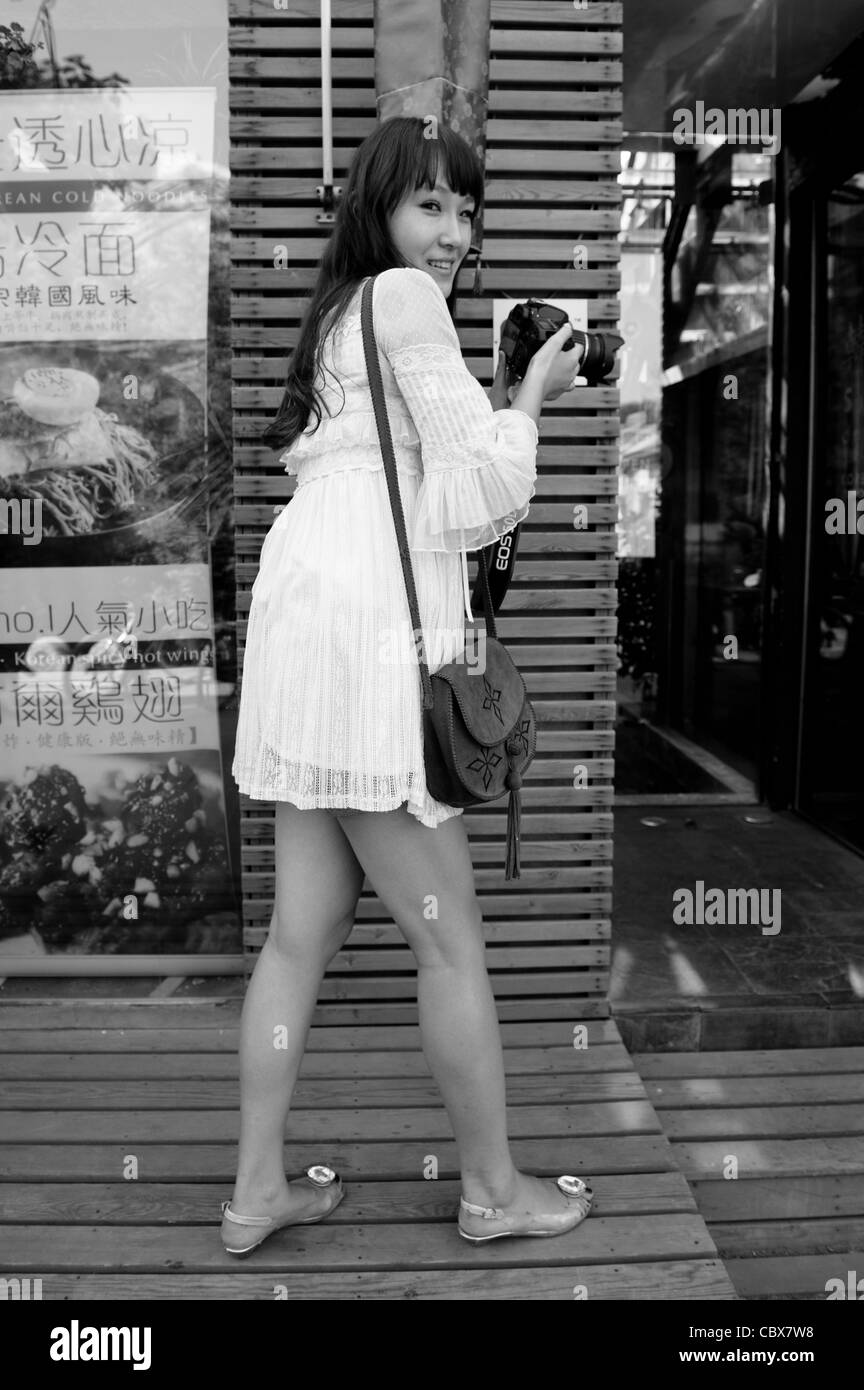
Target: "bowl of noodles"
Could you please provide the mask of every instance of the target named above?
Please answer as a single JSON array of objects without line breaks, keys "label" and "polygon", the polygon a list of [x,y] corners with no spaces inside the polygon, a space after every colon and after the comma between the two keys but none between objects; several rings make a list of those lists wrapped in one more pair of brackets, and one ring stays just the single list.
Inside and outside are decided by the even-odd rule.
[{"label": "bowl of noodles", "polygon": [[42,543],[64,550],[101,539],[123,540],[145,533],[185,506],[204,480],[206,425],[203,406],[193,390],[145,357],[64,343],[55,348],[47,344],[0,349],[0,499],[33,506],[41,520]]}]

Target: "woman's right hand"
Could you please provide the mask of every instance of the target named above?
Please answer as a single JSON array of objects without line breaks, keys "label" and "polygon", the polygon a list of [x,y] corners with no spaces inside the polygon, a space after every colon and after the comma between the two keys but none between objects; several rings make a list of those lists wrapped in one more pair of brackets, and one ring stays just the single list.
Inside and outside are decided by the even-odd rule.
[{"label": "woman's right hand", "polygon": [[542,346],[532,358],[527,370],[540,378],[543,399],[554,399],[573,388],[573,382],[578,373],[585,350],[579,342],[571,350],[563,351],[563,345],[574,330],[569,320]]}]

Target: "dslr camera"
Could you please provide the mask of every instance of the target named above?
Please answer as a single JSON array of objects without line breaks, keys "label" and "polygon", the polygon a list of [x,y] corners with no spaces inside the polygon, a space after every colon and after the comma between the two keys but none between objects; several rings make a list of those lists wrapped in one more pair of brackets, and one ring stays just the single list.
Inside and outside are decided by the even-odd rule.
[{"label": "dslr camera", "polygon": [[[530,361],[540,347],[569,320],[565,311],[543,301],[530,299],[514,306],[501,328],[501,349],[504,353],[508,369],[508,382],[523,379]],[[597,333],[574,329],[562,349],[568,351],[581,342],[585,350],[577,373],[593,387],[605,380],[613,369],[615,356],[625,340],[616,333]]]}]

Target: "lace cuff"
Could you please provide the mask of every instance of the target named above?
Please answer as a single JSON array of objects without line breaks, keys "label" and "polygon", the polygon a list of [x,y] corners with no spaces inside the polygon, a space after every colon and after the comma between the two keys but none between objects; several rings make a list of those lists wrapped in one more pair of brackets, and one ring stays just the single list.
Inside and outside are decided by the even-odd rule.
[{"label": "lace cuff", "polygon": [[452,552],[481,549],[497,540],[526,517],[536,490],[536,424],[524,412],[509,410],[495,413],[501,451],[493,462],[489,461],[487,450],[479,451],[486,456],[448,467],[430,467],[424,458],[424,475],[418,492],[411,545],[415,550]]}]

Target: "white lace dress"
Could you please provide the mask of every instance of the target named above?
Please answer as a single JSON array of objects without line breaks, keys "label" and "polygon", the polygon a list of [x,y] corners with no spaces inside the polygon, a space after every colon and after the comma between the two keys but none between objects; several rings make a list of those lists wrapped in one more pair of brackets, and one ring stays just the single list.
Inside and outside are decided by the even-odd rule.
[{"label": "white lace dress", "polygon": [[[407,803],[408,811],[430,827],[462,812],[430,798],[425,785],[422,739],[422,691],[407,599],[364,357],[360,318],[361,284],[324,345],[323,420],[315,433],[304,432],[280,458],[297,480],[294,494],[265,537],[249,613],[233,774],[240,790],[252,799],[289,801],[297,806],[389,811]],[[538,431],[532,417],[514,408],[494,412],[486,393],[464,363],[442,289],[430,275],[417,268],[393,268],[379,274],[374,285],[373,319],[429,669],[431,673],[462,652],[470,606],[465,552],[487,546],[526,516],[535,490]]]}]

